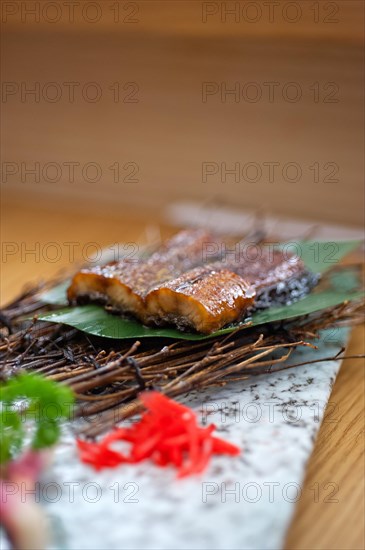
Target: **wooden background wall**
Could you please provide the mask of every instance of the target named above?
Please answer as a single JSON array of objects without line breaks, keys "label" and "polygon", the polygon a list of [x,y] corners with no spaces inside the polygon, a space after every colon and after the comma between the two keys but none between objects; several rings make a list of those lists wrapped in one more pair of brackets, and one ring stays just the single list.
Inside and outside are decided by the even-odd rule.
[{"label": "wooden background wall", "polygon": [[[96,2],[97,8],[84,1],[75,7],[73,23],[62,1],[60,11],[43,1],[36,16],[29,13],[35,2],[2,2],[2,137],[2,199],[31,207],[32,201],[43,202],[51,209],[108,210],[133,213],[133,208],[152,210],[157,217],[170,202],[180,200],[214,201],[242,208],[264,207],[275,214],[359,226],[363,221],[363,3],[358,1],[314,2],[310,1],[278,2],[273,13],[266,2],[211,2],[185,1]],[[222,95],[224,88],[239,86],[240,96]],[[238,175],[223,174],[224,168],[240,170]],[[275,83],[274,96],[270,98],[268,82]],[[70,101],[69,88],[74,85],[75,98]],[[211,95],[201,95],[206,82]],[[96,91],[102,95],[98,101],[92,100]],[[224,13],[231,8],[238,10],[232,15]],[[290,102],[299,91],[302,98]],[[37,95],[25,93],[33,87]],[[33,166],[37,175],[27,173]],[[261,93],[256,102],[249,100]],[[204,176],[203,169],[213,172]],[[275,171],[270,177],[270,164]]]}]

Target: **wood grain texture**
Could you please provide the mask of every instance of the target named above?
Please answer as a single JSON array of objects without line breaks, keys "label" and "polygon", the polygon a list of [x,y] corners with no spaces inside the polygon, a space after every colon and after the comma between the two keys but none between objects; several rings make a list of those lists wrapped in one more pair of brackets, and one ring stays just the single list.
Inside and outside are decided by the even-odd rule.
[{"label": "wood grain texture", "polygon": [[[364,424],[364,392],[365,372],[362,360],[350,360],[343,363],[330,399],[330,405],[309,463],[300,501],[287,538],[286,550],[355,550],[364,548],[364,442],[363,438]],[[26,242],[29,250],[40,242],[40,251],[50,242],[58,243],[64,252],[58,262],[48,262],[40,257],[38,262],[34,255],[28,255],[25,262],[20,253],[14,254],[3,264],[1,286],[3,293],[3,302],[15,296],[26,282],[55,275],[61,268],[70,268],[70,260],[62,243],[77,240],[78,245],[75,251],[75,259],[81,260],[80,252],[86,243],[97,242],[102,246],[122,240],[137,241],[145,238],[145,225],[156,223],[149,213],[140,213],[140,217],[112,217],[106,212],[100,212],[97,218],[85,213],[76,217],[74,213],[29,204],[26,208],[13,203],[6,203],[2,218],[2,236],[13,242]],[[351,341],[347,351],[348,355],[364,353],[364,327],[358,327],[353,330]],[[161,225],[162,234],[166,236],[173,232],[172,228]],[[326,502],[332,498],[339,502]]]},{"label": "wood grain texture", "polygon": [[[364,476],[364,395],[365,373],[363,360],[350,360],[343,363],[333,389],[325,417],[321,427],[314,451],[309,463],[301,499],[298,504],[295,516],[286,541],[286,550],[322,549],[352,550],[365,548],[365,514],[364,497],[365,493]],[[347,350],[348,355],[364,353],[364,327],[360,326],[353,330],[351,340]]]},{"label": "wood grain texture", "polygon": [[[96,212],[101,205],[117,212],[129,205],[159,211],[173,201],[188,199],[200,201],[212,200],[247,209],[268,208],[274,214],[360,226],[363,221],[362,203],[363,199],[363,59],[361,39],[363,35],[363,3],[348,1],[331,3],[339,6],[338,23],[311,23],[311,0],[293,3],[301,6],[303,17],[296,23],[286,22],[280,15],[272,24],[263,18],[256,23],[236,22],[230,18],[224,24],[219,14],[202,23],[202,2],[152,2],[140,2],[139,23],[110,25],[103,17],[99,23],[52,24],[44,23],[4,24],[2,38],[2,79],[16,88],[2,103],[4,142],[2,146],[2,160],[16,164],[16,173],[3,178],[3,190],[6,195],[16,192],[23,197],[37,198],[47,196],[56,201],[63,197],[71,202],[86,202]],[[100,179],[93,183],[83,178],[82,167],[91,162],[97,163],[102,171]],[[22,174],[21,164],[30,169],[38,162],[41,168],[40,178]],[[95,87],[85,94],[84,86],[91,82],[98,84],[100,98],[94,102]],[[71,182],[65,163],[80,163]],[[74,102],[69,101],[66,83],[76,83]],[[42,169],[49,163],[57,163],[61,168],[59,179],[54,167],[44,174]],[[130,179],[131,170],[122,168],[131,161],[139,166],[136,175]],[[211,163],[216,173],[203,178],[204,163]],[[215,94],[205,97],[203,83],[213,83]],[[115,182],[112,168],[117,161],[120,166],[120,180]],[[38,86],[41,91],[37,99],[24,91]],[[269,163],[276,164],[275,177],[270,182]],[[269,96],[269,82],[276,83],[274,97]],[[238,175],[224,175],[224,168],[238,170]],[[239,94],[224,95],[224,90],[237,89]],[[115,82],[119,85],[119,101],[115,101]],[[221,9],[222,2],[212,2]],[[279,10],[287,2],[279,2]]]},{"label": "wood grain texture", "polygon": [[[351,42],[361,44],[363,37],[362,19],[363,15],[363,6],[361,0],[337,0],[328,5],[325,0],[314,3],[310,0],[296,0],[290,8],[285,0],[280,0],[272,7],[260,0],[250,3],[246,0],[237,1],[165,0],[152,0],[120,1],[118,12],[113,3],[107,3],[103,0],[93,3],[99,5],[99,10],[86,8],[82,10],[89,0],[79,0],[71,19],[68,8],[64,5],[58,12],[53,8],[43,9],[48,0],[40,0],[38,13],[27,13],[26,8],[20,9],[20,2],[12,2],[18,9],[10,7],[3,10],[3,21],[11,30],[24,30],[24,26],[40,29],[64,30],[69,29],[79,32],[90,32],[90,26],[96,31],[120,32],[149,33],[157,33],[161,35],[202,36],[248,36],[309,37],[330,40]],[[51,22],[52,17],[57,19],[57,24]],[[28,1],[30,11],[32,11],[31,1]],[[90,21],[95,17],[95,22]]]}]

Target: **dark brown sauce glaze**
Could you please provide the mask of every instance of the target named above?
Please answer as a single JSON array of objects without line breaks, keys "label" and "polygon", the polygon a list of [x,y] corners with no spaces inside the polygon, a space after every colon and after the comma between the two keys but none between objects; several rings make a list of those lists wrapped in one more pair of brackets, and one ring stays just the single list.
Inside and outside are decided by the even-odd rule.
[{"label": "dark brown sauce glaze", "polygon": [[146,324],[162,325],[171,324],[183,330],[191,329],[204,333],[210,333],[230,323],[241,320],[248,312],[273,306],[289,304],[304,297],[318,283],[318,277],[307,270],[299,257],[278,251],[271,251],[262,246],[258,257],[255,251],[233,259],[221,258],[207,262],[204,253],[207,244],[214,243],[216,250],[220,251],[225,249],[217,245],[221,241],[205,230],[187,230],[179,233],[164,244],[146,260],[136,262],[125,260],[89,269],[85,269],[76,274],[68,291],[69,301],[74,302],[86,299],[102,301],[124,313],[131,314]]},{"label": "dark brown sauce glaze", "polygon": [[167,282],[147,294],[146,301],[146,316],[148,324],[173,324],[181,329],[191,329],[207,334],[215,331],[229,323],[240,320],[247,309],[254,303],[255,291],[242,277],[225,269],[217,270],[208,266],[195,268],[177,278]]},{"label": "dark brown sauce glaze", "polygon": [[71,303],[78,302],[88,297],[98,296],[98,300],[104,297],[105,301],[125,312],[131,313],[144,322],[145,316],[144,298],[150,290],[160,284],[177,277],[182,273],[190,270],[204,262],[205,249],[209,243],[217,243],[217,238],[210,232],[200,229],[195,230],[186,230],[179,233],[165,243],[147,259],[139,261],[125,260],[82,270],[75,275],[68,290],[68,298]]}]

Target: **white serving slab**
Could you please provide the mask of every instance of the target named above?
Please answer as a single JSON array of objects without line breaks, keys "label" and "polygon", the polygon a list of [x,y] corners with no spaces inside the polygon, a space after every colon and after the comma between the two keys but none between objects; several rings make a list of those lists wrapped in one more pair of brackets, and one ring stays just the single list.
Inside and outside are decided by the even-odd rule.
[{"label": "white serving slab", "polygon": [[[280,549],[302,488],[306,464],[311,453],[329,396],[340,365],[340,361],[326,361],[258,377],[200,393],[193,392],[183,400],[196,410],[201,422],[216,423],[219,435],[244,449],[240,457],[214,457],[210,467],[200,476],[177,480],[173,469],[167,468],[160,469],[146,462],[135,466],[123,466],[97,473],[78,460],[72,436],[65,435],[55,454],[55,459],[39,489],[40,497],[53,524],[54,538],[52,548],[82,550],[102,549],[209,550],[217,549],[231,550]],[[331,357],[347,342],[348,330],[338,329],[322,333],[317,352],[306,349],[298,350],[289,360],[294,363],[321,357]]]}]

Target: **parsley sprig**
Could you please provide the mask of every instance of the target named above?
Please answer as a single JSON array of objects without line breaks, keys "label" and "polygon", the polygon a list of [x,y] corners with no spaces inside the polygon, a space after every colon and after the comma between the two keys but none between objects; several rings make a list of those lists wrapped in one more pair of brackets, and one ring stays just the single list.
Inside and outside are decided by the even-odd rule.
[{"label": "parsley sprig", "polygon": [[[60,425],[63,420],[70,417],[74,400],[74,396],[70,389],[38,375],[25,373],[11,379],[0,386],[1,419],[0,430],[0,464],[5,463],[17,457],[22,450],[26,434],[25,426],[33,425],[33,431],[30,446],[33,450],[37,450],[54,445],[58,440],[60,433]],[[26,407],[23,406],[26,399]]]}]

